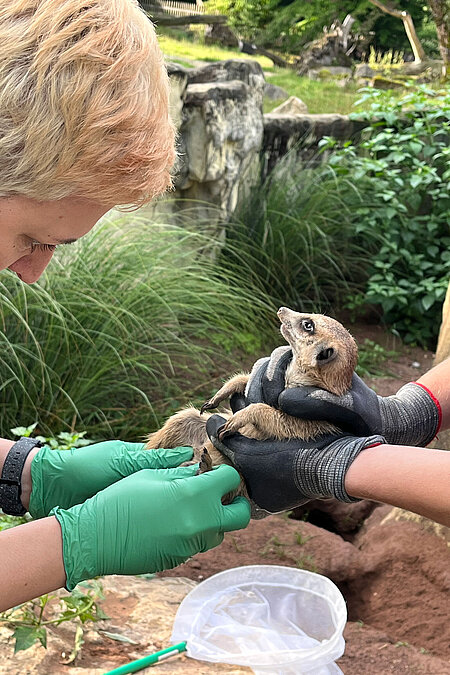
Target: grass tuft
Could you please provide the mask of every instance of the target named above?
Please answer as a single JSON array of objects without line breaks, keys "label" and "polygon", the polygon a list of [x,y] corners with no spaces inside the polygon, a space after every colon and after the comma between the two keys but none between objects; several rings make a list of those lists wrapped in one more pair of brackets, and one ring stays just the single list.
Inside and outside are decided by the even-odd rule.
[{"label": "grass tuft", "polygon": [[216,239],[174,225],[152,224],[136,214],[104,219],[93,232],[72,246],[60,250],[38,285],[25,286],[8,270],[0,275],[0,433],[7,437],[12,427],[38,422],[38,432],[45,435],[82,427],[93,438],[116,437],[134,439],[154,429],[162,419],[196,395],[202,400],[211,394],[211,379],[236,368],[237,354],[249,351],[257,354],[275,326],[274,309],[255,286],[240,285],[240,280],[232,270],[226,272],[213,264],[213,253],[218,244]]}]

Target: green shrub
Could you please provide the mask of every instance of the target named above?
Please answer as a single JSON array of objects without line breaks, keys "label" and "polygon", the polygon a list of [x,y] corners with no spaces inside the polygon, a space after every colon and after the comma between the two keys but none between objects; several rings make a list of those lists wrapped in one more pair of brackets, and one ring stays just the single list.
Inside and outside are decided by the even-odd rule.
[{"label": "green shrub", "polygon": [[211,378],[236,368],[236,359],[246,350],[257,354],[276,322],[274,311],[255,287],[239,283],[235,272],[222,270],[213,263],[213,254],[218,245],[217,239],[175,226],[151,224],[136,215],[102,221],[92,233],[73,245],[60,250],[39,283],[31,286],[24,285],[10,272],[2,272],[0,286],[0,433],[5,436],[12,427],[36,421],[40,434],[51,435],[81,427],[93,438],[118,437],[131,440],[151,430],[166,416],[196,394],[200,400],[211,394]]},{"label": "green shrub", "polygon": [[368,303],[381,307],[385,321],[407,341],[432,347],[438,334],[442,304],[450,275],[450,234],[449,227],[450,205],[449,185],[450,175],[450,92],[436,92],[421,86],[399,100],[378,91],[364,90],[363,102],[372,101],[371,110],[356,115],[371,122],[366,137],[356,146],[349,143],[339,149],[334,139],[323,139],[323,147],[335,149],[328,161],[339,177],[357,185],[364,202],[352,213],[355,232],[371,243],[375,231],[382,237],[382,244],[370,264],[370,276],[364,292],[352,294],[348,304],[353,309]]}]

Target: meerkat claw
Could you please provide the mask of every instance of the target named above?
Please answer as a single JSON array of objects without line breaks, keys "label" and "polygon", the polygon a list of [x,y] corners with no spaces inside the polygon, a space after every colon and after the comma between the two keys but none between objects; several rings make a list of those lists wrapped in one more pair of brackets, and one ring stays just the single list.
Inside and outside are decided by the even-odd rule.
[{"label": "meerkat claw", "polygon": [[222,442],[225,438],[234,433],[234,430],[229,428],[228,428],[226,424],[220,431],[218,434],[218,440]]},{"label": "meerkat claw", "polygon": [[206,411],[212,409],[213,409],[217,406],[213,405],[210,400],[208,400],[201,406],[200,410],[200,414],[202,414]]},{"label": "meerkat claw", "polygon": [[204,447],[200,458],[198,473],[199,474],[213,470],[212,469],[212,461],[211,456],[210,456],[206,447]]}]

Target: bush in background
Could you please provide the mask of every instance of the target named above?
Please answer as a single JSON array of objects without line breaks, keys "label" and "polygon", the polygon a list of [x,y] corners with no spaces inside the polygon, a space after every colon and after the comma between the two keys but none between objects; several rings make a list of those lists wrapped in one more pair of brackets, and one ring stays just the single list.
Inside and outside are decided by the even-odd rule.
[{"label": "bush in background", "polygon": [[371,102],[371,109],[353,116],[368,120],[370,125],[366,139],[355,145],[349,144],[337,150],[335,140],[324,139],[323,146],[336,149],[329,161],[339,177],[355,183],[365,201],[353,214],[356,232],[370,243],[376,230],[382,238],[382,244],[371,262],[369,279],[363,293],[353,294],[348,301],[352,308],[371,304],[380,306],[385,321],[407,341],[433,348],[439,330],[442,306],[450,275],[450,193],[450,91],[436,92],[423,86],[413,89],[399,101],[378,90],[364,89],[363,102]]}]

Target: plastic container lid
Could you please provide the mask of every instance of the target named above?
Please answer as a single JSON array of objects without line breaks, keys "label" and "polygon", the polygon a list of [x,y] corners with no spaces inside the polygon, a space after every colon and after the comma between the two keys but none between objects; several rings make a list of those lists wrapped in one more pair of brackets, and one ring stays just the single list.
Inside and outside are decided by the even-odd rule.
[{"label": "plastic container lid", "polygon": [[277,675],[299,674],[326,675],[343,673],[333,662],[344,653],[345,643],[342,635],[347,619],[345,600],[333,582],[324,576],[304,570],[283,566],[255,565],[231,569],[217,574],[202,582],[187,595],[178,609],[171,638],[174,643],[187,640],[187,655],[198,660],[247,666],[256,672]]}]

